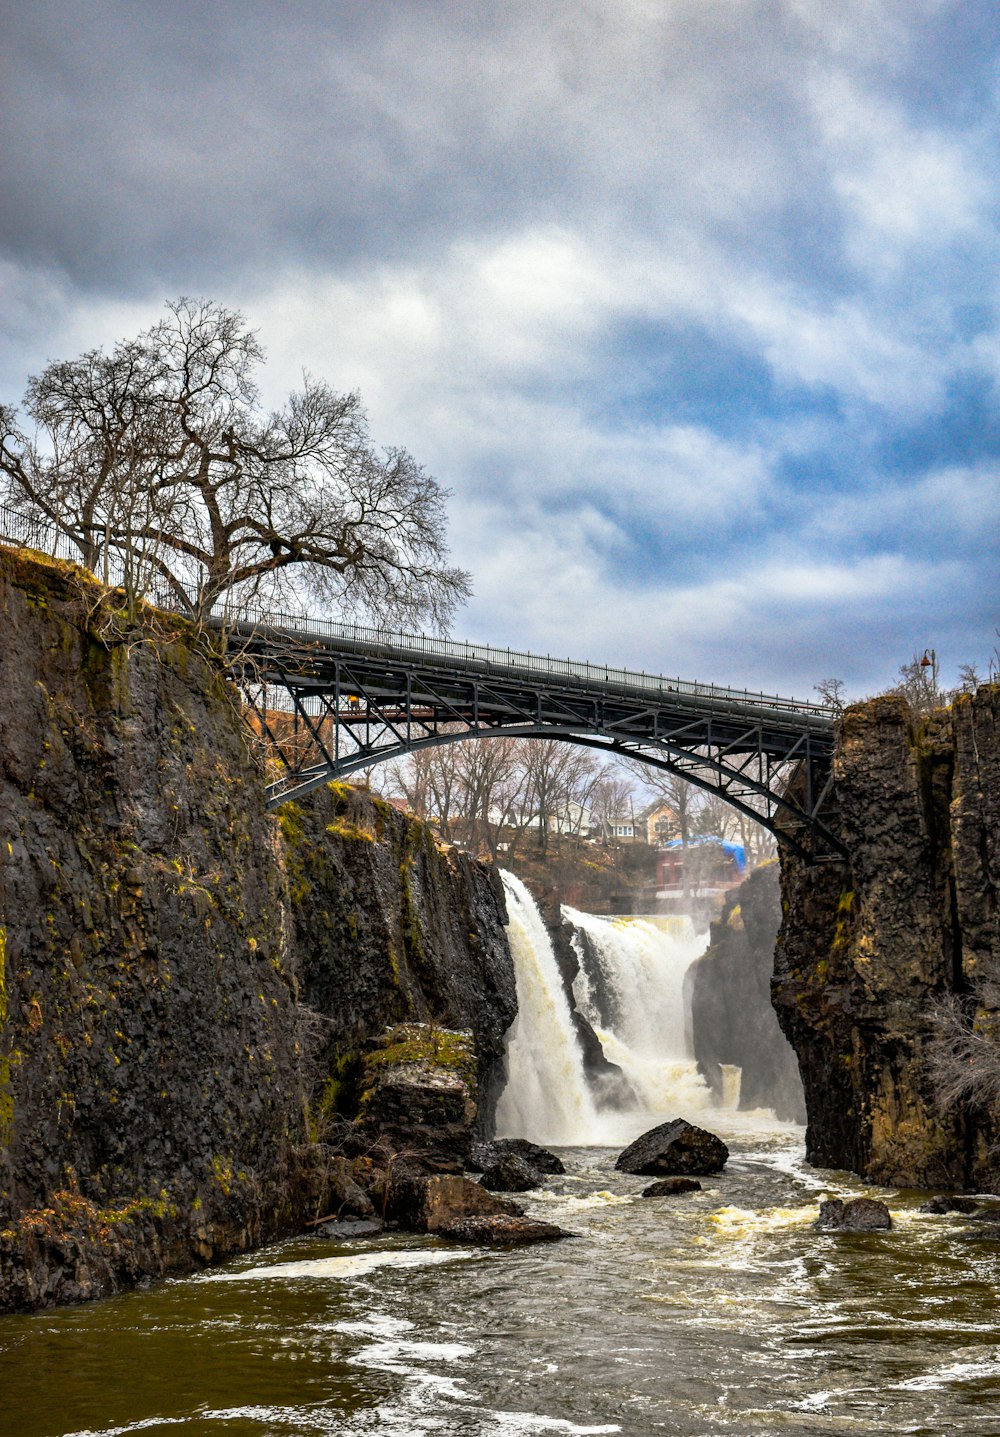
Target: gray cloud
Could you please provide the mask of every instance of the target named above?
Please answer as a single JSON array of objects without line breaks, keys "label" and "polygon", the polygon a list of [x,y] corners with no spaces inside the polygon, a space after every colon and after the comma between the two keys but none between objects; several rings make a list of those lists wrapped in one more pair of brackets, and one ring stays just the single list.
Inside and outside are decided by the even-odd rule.
[{"label": "gray cloud", "polygon": [[465,0],[297,0],[297,4],[108,0],[7,0],[2,87],[5,169],[0,228],[1,396],[13,400],[39,364],[143,328],[167,295],[194,291],[245,308],[269,349],[268,398],[285,393],[305,367],[366,395],[377,435],[406,444],[452,488],[456,558],[476,571],[478,595],[463,622],[479,636],[801,691],[821,669],[869,686],[925,642],[980,660],[991,639],[996,543],[975,516],[995,505],[997,430],[976,407],[999,377],[995,11],[986,0],[739,0],[517,0],[469,5]]},{"label": "gray cloud", "polygon": [[713,226],[721,243],[758,247],[758,260],[796,268],[837,268],[836,255],[816,243],[817,229],[836,237],[825,155],[803,94],[802,75],[823,51],[793,5],[706,6],[698,0],[667,4],[510,0],[501,7],[462,4],[165,4],[139,7],[120,0],[37,0],[8,8],[4,83],[6,195],[0,240],[10,256],[56,266],[78,283],[99,287],[185,286],[195,271],[203,284],[289,262],[326,265],[427,253],[457,233],[486,235],[515,224],[578,221],[599,232],[632,231],[666,243]]}]

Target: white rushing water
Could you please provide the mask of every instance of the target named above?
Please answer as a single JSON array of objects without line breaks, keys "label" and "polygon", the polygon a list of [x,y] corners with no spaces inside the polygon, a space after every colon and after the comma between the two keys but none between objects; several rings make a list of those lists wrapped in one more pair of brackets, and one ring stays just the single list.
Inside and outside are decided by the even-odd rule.
[{"label": "white rushing water", "polygon": [[581,933],[585,941],[575,943],[582,968],[573,985],[578,1007],[598,1034],[606,1057],[621,1068],[634,1097],[634,1106],[647,1114],[661,1115],[704,1110],[708,1103],[708,1090],[695,1065],[686,1034],[684,980],[689,965],[706,949],[707,935],[697,935],[689,918],[603,918],[566,907],[563,914]]},{"label": "white rushing water", "polygon": [[533,1141],[557,1145],[587,1142],[596,1127],[596,1109],[585,1078],[582,1056],[549,935],[531,895],[519,878],[503,871],[509,917],[508,936],[515,964],[518,1012],[507,1039],[508,1082],[499,1100],[496,1118],[498,1134],[512,1136],[530,1135]]},{"label": "white rushing water", "polygon": [[589,1084],[569,1004],[546,927],[526,886],[511,874],[503,873],[510,916],[509,938],[516,968],[518,1016],[508,1036],[508,1080],[497,1109],[497,1133],[557,1145],[624,1142],[652,1123],[670,1117],[703,1115],[711,1105],[709,1090],[697,1070],[687,1041],[683,989],[686,969],[705,949],[707,937],[696,935],[688,919],[606,919],[567,908],[562,911],[581,936],[573,940],[581,966],[573,987],[576,1007],[597,1033],[606,1058],[622,1071],[609,1101],[606,1084]]}]

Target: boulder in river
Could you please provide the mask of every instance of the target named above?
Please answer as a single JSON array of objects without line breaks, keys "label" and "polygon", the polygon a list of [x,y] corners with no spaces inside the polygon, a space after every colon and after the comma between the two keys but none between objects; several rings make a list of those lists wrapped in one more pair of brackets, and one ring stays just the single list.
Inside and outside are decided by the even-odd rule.
[{"label": "boulder in river", "polygon": [[641,1197],[651,1197],[670,1196],[689,1192],[702,1190],[702,1185],[697,1179],[679,1176],[675,1176],[659,1180],[642,1190]]},{"label": "boulder in river", "polygon": [[541,1186],[543,1179],[542,1173],[527,1162],[515,1152],[509,1152],[501,1155],[485,1169],[480,1180],[482,1186],[493,1192],[522,1192]]},{"label": "boulder in river", "polygon": [[511,1200],[494,1195],[472,1179],[456,1175],[422,1176],[404,1173],[392,1180],[387,1201],[387,1215],[408,1229],[419,1232],[437,1233],[452,1223],[472,1217],[523,1216],[523,1210]]},{"label": "boulder in river", "polygon": [[820,1230],[837,1231],[864,1232],[890,1230],[893,1225],[889,1211],[885,1203],[879,1200],[866,1198],[856,1198],[848,1200],[834,1199],[821,1203],[816,1228]]},{"label": "boulder in river", "polygon": [[715,1135],[682,1119],[658,1125],[639,1137],[620,1154],[615,1165],[617,1170],[633,1174],[654,1176],[678,1174],[687,1175],[708,1175],[721,1172],[729,1155],[728,1147]]},{"label": "boulder in river", "polygon": [[493,1246],[525,1245],[534,1242],[556,1240],[574,1235],[553,1224],[532,1218],[500,1215],[482,1215],[453,1220],[435,1229],[436,1235],[461,1242]]},{"label": "boulder in river", "polygon": [[921,1204],[919,1211],[924,1213],[941,1214],[954,1213],[971,1214],[977,1210],[978,1204],[974,1199],[953,1195],[938,1195]]},{"label": "boulder in river", "polygon": [[313,1235],[324,1240],[341,1241],[377,1235],[385,1230],[385,1222],[377,1217],[346,1217],[339,1219],[333,1219],[314,1228]]},{"label": "boulder in river", "polygon": [[507,1154],[515,1154],[538,1172],[544,1174],[565,1174],[564,1164],[554,1153],[524,1138],[504,1138],[473,1144],[467,1164],[469,1170],[484,1172]]}]

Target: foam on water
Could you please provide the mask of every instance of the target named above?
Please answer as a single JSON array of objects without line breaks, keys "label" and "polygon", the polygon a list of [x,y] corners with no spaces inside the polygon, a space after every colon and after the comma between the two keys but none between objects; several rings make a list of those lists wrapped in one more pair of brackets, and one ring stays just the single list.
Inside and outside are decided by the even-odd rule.
[{"label": "foam on water", "polygon": [[205,1274],[200,1280],[206,1282],[237,1282],[261,1280],[320,1279],[353,1279],[362,1277],[379,1268],[410,1268],[478,1258],[482,1255],[473,1249],[458,1248],[449,1250],[429,1249],[376,1251],[298,1261],[291,1261],[241,1270],[229,1270]]}]

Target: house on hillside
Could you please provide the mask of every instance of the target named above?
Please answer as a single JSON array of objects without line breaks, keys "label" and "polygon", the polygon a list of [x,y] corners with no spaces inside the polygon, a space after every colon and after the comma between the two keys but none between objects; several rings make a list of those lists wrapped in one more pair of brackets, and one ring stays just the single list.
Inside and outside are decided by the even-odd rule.
[{"label": "house on hillside", "polygon": [[643,810],[639,816],[645,831],[645,839],[649,846],[655,848],[663,847],[677,836],[679,829],[679,822],[675,808],[664,799],[656,799]]}]

